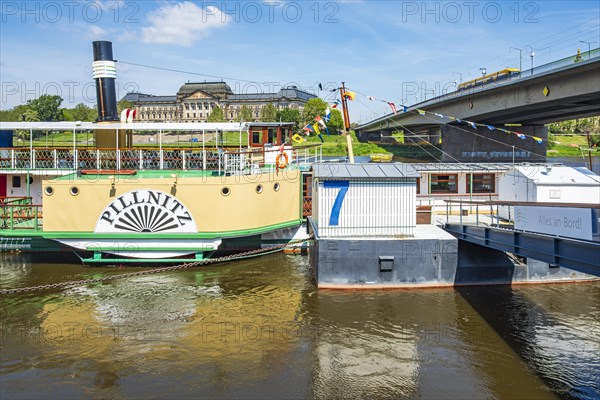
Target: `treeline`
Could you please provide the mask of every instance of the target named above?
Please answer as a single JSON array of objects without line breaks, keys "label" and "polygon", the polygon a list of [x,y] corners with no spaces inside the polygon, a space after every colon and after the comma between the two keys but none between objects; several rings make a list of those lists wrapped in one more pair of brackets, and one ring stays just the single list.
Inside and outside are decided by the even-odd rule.
[{"label": "treeline", "polygon": [[[36,99],[28,100],[26,104],[16,106],[9,110],[0,110],[0,121],[8,122],[25,121],[29,122],[44,121],[83,121],[91,122],[97,119],[97,110],[82,103],[78,104],[72,108],[65,108],[61,107],[63,100],[60,96],[52,95],[43,95]],[[325,101],[319,98],[311,98],[305,105],[302,110],[294,109],[287,109],[279,110],[271,103],[263,107],[258,118],[254,116],[252,110],[246,104],[240,108],[240,122],[247,122],[261,121],[266,122],[294,122],[294,130],[298,131],[308,124],[315,125],[317,116],[325,117],[326,108],[330,108],[331,116],[327,126],[331,134],[335,134],[343,128],[343,121],[341,112],[336,109],[331,109]],[[220,107],[215,107],[208,118],[208,122],[222,122],[226,120],[223,111]],[[126,108],[135,108],[134,104],[125,100],[118,102],[118,112]]]}]

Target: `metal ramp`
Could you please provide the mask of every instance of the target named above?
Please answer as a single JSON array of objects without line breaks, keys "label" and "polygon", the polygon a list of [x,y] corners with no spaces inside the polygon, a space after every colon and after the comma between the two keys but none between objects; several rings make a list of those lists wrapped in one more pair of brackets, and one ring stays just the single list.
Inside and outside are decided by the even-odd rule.
[{"label": "metal ramp", "polygon": [[600,243],[596,242],[518,231],[512,229],[451,223],[446,223],[444,229],[459,239],[483,246],[538,260],[595,276],[600,276]]}]

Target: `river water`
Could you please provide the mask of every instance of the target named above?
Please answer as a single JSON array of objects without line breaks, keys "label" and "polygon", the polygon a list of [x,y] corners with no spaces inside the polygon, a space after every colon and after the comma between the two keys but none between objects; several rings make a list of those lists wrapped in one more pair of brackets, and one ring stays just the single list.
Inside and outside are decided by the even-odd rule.
[{"label": "river water", "polygon": [[[600,398],[600,283],[449,289],[378,291],[317,291],[307,257],[277,254],[255,259],[171,273],[132,278],[61,291],[56,290],[0,297],[0,399],[60,399],[83,398],[124,399],[269,398],[318,399],[353,398],[412,399],[416,398],[535,399],[572,398],[587,399]],[[0,288],[30,286],[132,271],[132,269],[85,268],[75,264],[30,263],[24,255],[4,253],[0,255]]]}]

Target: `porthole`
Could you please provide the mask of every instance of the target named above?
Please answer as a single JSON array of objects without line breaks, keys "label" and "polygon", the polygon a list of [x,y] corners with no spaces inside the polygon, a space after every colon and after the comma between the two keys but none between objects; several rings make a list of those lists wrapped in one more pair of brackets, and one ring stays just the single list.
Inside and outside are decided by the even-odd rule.
[{"label": "porthole", "polygon": [[70,188],[70,194],[74,196],[77,196],[79,194],[79,190],[77,186],[76,188],[75,186]]},{"label": "porthole", "polygon": [[224,196],[228,196],[230,193],[231,192],[229,188],[227,187],[223,187],[221,190],[221,194]]},{"label": "porthole", "polygon": [[50,186],[48,186],[44,188],[44,193],[48,196],[49,196],[53,195],[54,191],[54,189]]},{"label": "porthole", "polygon": [[277,181],[275,184],[274,182],[273,189],[275,191],[279,191],[280,187],[280,185]]},{"label": "porthole", "polygon": [[257,185],[256,189],[256,193],[258,194],[262,193],[263,189],[263,186],[261,185]]}]

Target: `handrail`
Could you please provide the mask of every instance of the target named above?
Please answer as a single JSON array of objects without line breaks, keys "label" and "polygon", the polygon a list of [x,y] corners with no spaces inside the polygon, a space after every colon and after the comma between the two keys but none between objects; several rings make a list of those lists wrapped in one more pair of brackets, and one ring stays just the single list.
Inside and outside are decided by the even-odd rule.
[{"label": "handrail", "polygon": [[[196,170],[216,170],[228,173],[233,171],[240,172],[253,169],[252,165],[264,163],[264,159],[267,154],[273,155],[280,148],[275,146],[270,148],[246,148],[240,149],[238,147],[220,148],[161,148],[103,149],[70,148],[58,149],[48,149],[0,148],[0,169],[25,170],[25,169],[74,171],[79,170]],[[287,146],[285,151],[291,151],[293,156],[289,163],[304,167],[310,164],[311,160],[320,160],[322,155],[320,144],[298,147]],[[268,161],[267,164],[274,164],[274,161]]]},{"label": "handrail", "polygon": [[493,201],[481,201],[459,200],[444,200],[445,202],[455,204],[470,204],[487,205],[510,206],[524,206],[547,207],[556,207],[579,208],[591,208],[600,209],[600,204],[594,203],[568,203],[546,202],[533,202],[511,201]]}]

